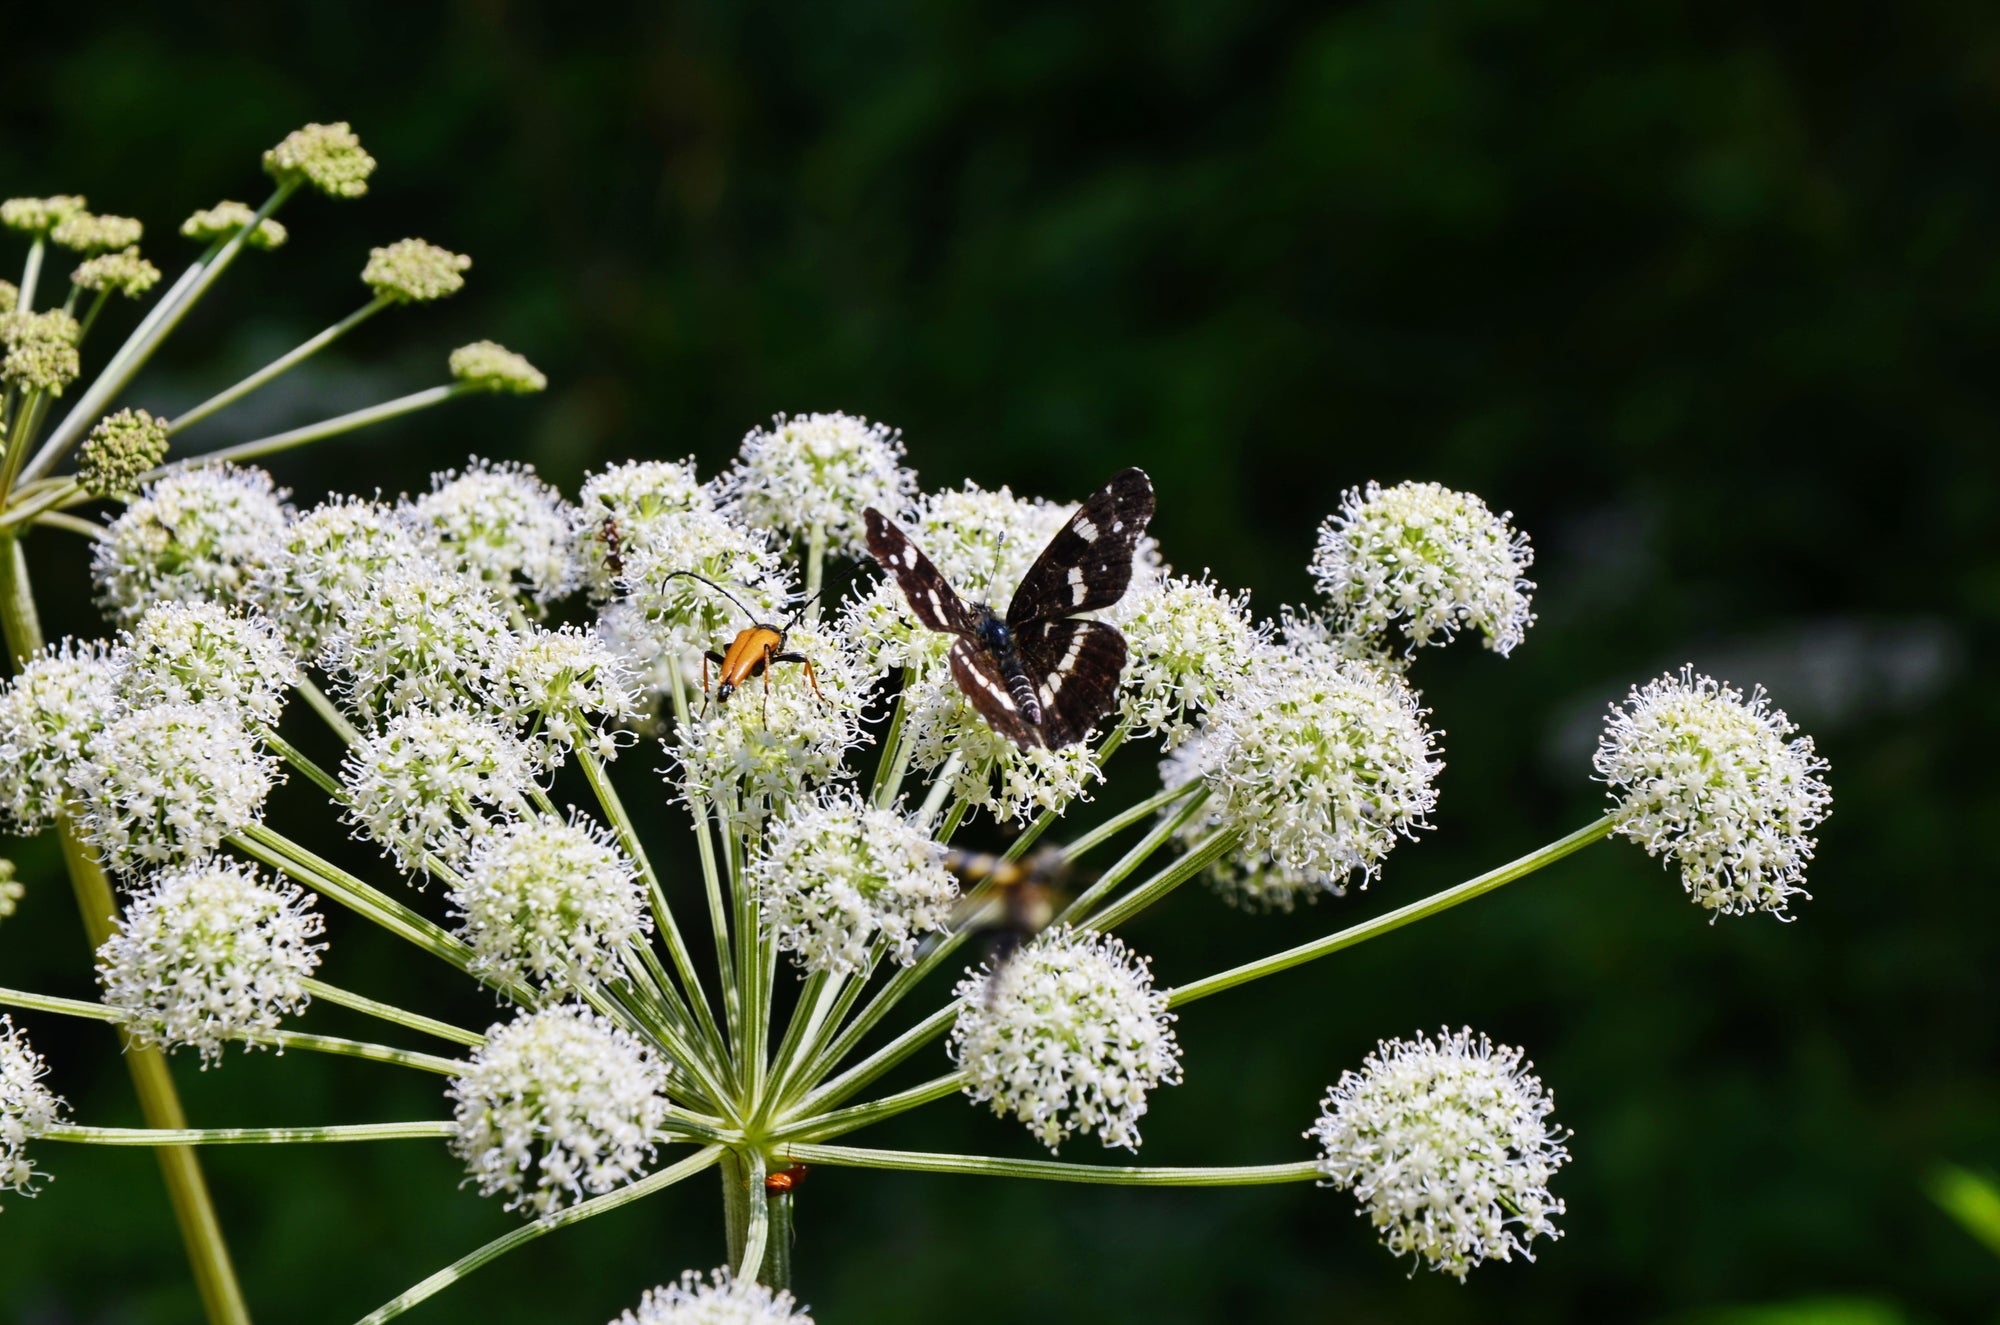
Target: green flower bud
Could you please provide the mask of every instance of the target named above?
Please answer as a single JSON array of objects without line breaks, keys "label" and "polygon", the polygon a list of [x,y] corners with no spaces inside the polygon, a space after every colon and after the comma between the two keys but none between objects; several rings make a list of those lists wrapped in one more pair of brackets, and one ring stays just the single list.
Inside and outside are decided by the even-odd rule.
[{"label": "green flower bud", "polygon": [[375,247],[361,277],[376,294],[403,303],[432,301],[455,293],[465,285],[461,273],[471,266],[471,258],[418,239],[405,239],[384,247]]},{"label": "green flower bud", "polygon": [[95,291],[116,291],[130,298],[138,298],[160,280],[160,270],[140,255],[136,246],[129,246],[120,251],[104,253],[86,260],[72,272],[71,279],[79,287]]},{"label": "green flower bud", "polygon": [[[193,212],[182,224],[180,232],[183,236],[201,242],[212,242],[230,237],[253,221],[256,212],[245,203],[225,199],[213,207]],[[247,246],[265,250],[275,249],[285,243],[288,233],[285,227],[274,219],[267,218],[259,222],[245,242]]]},{"label": "green flower bud", "polygon": [[327,125],[307,124],[264,153],[263,169],[282,183],[308,182],[330,197],[351,198],[363,196],[367,190],[367,179],[377,165],[345,121]]},{"label": "green flower bud", "polygon": [[489,391],[528,394],[544,390],[547,384],[545,376],[524,357],[492,341],[480,341],[460,347],[452,352],[449,363],[452,376],[458,381]]},{"label": "green flower bud", "polygon": [[144,410],[125,409],[98,422],[79,450],[78,479],[86,491],[97,497],[127,494],[136,491],[140,477],[160,464],[169,447],[167,423]]},{"label": "green flower bud", "polygon": [[143,223],[134,218],[96,214],[80,211],[59,221],[50,231],[50,238],[59,245],[77,251],[89,253],[126,248],[137,243],[143,233]]}]

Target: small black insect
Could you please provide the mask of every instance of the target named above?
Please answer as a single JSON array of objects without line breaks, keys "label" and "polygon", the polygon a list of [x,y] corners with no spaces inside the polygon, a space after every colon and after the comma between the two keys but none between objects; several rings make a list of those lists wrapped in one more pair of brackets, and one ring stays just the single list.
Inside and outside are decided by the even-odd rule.
[{"label": "small black insect", "polygon": [[599,530],[600,541],[606,546],[603,561],[606,571],[615,579],[623,579],[625,572],[622,538],[615,516],[606,516]]},{"label": "small black insect", "polygon": [[865,512],[869,545],[874,558],[895,576],[913,612],[927,628],[957,636],[948,656],[956,683],[988,724],[1022,748],[1060,748],[1082,740],[1113,704],[1126,655],[1126,641],[1116,628],[1100,621],[1076,619],[1073,614],[1107,607],[1121,599],[1130,582],[1136,545],[1155,509],[1154,489],[1144,471],[1132,467],[1116,475],[1086,501],[1037,558],[1018,587],[1003,618],[987,604],[962,600],[935,566],[896,525],[872,507]]}]

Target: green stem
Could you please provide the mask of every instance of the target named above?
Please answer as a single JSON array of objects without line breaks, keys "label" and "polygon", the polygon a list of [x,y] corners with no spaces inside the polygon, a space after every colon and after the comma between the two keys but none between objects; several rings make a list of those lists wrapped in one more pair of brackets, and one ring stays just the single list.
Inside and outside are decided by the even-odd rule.
[{"label": "green stem", "polygon": [[1072,923],[1086,914],[1142,865],[1188,821],[1206,798],[1207,790],[1204,786],[1190,802],[1154,826],[1145,837],[1096,879],[1088,888],[1062,909],[1056,918],[1056,924]]},{"label": "green stem", "polygon": [[1334,934],[1195,981],[1172,991],[1170,1005],[1177,1007],[1317,959],[1387,933],[1490,892],[1608,836],[1615,827],[1614,817],[1608,814],[1593,823],[1516,860],[1449,889]]},{"label": "green stem", "polygon": [[810,623],[817,623],[821,614],[818,598],[822,588],[827,539],[823,526],[815,522],[810,531],[806,562],[804,592],[809,602],[806,619]]},{"label": "green stem", "polygon": [[80,322],[76,343],[80,346],[87,337],[108,300],[111,292],[109,288],[98,291]]},{"label": "green stem", "polygon": [[1175,801],[1204,788],[1200,780],[1192,780],[1179,786],[1165,789],[1079,836],[1061,848],[1061,856],[1067,862],[1072,862],[1129,827],[1150,817]]},{"label": "green stem", "polygon": [[340,988],[316,979],[309,978],[304,982],[307,992],[317,999],[450,1042],[474,1048],[483,1047],[486,1041],[484,1036]]},{"label": "green stem", "polygon": [[762,1270],[770,1231],[769,1196],[766,1186],[767,1169],[763,1153],[753,1150],[743,1155],[743,1166],[746,1171],[747,1223],[743,1247],[730,1258],[737,1267],[736,1278],[741,1282],[755,1281]]},{"label": "green stem", "polygon": [[294,687],[297,692],[326,724],[349,748],[359,744],[363,738],[361,734],[326,694],[308,678],[300,676]]},{"label": "green stem", "polygon": [[887,808],[896,798],[906,775],[912,748],[907,738],[908,700],[915,677],[913,669],[906,667],[902,671],[901,684],[871,789],[871,801],[878,808]]},{"label": "green stem", "polygon": [[381,1045],[307,1033],[283,1030],[245,1037],[252,1041],[282,1049],[291,1048],[341,1055],[417,1069],[449,1077],[461,1076],[468,1066],[465,1062]]},{"label": "green stem", "polygon": [[428,389],[305,426],[177,460],[143,475],[142,481],[157,478],[168,473],[199,466],[256,459],[342,434],[420,410],[479,389],[473,384],[454,383]]},{"label": "green stem", "polygon": [[54,512],[37,516],[33,522],[38,525],[62,529],[96,541],[103,541],[108,535],[104,527],[88,520]]},{"label": "green stem", "polygon": [[773,1139],[815,1141],[847,1133],[958,1093],[967,1082],[964,1072],[953,1072],[876,1100],[810,1117],[776,1132]]},{"label": "green stem", "polygon": [[[184,1149],[162,1150],[158,1160],[210,1325],[249,1325],[250,1318],[197,1156]],[[41,649],[43,639],[19,539],[0,540],[0,630],[17,665]],[[64,819],[57,822],[58,839],[93,951],[109,937],[117,905],[103,868]],[[124,1059],[149,1127],[183,1129],[187,1121],[163,1054],[155,1049],[135,1045],[126,1039]]]},{"label": "green stem", "polygon": [[882,1150],[818,1144],[797,1144],[783,1148],[784,1158],[806,1163],[874,1169],[1033,1179],[1090,1184],[1171,1187],[1211,1187],[1265,1185],[1317,1181],[1324,1177],[1315,1161],[1253,1166],[1171,1168],[1106,1166],[1038,1160],[1019,1160],[952,1154]]},{"label": "green stem", "polygon": [[458,1129],[453,1121],[358,1124],[307,1127],[176,1129],[58,1126],[42,1134],[44,1139],[88,1144],[118,1146],[190,1147],[207,1145],[278,1144],[450,1138]]},{"label": "green stem", "polygon": [[[1214,830],[1181,857],[1111,905],[1081,923],[1084,929],[1107,931],[1144,910],[1233,850],[1241,842],[1241,833],[1234,828],[1225,827]],[[1180,817],[1192,814],[1200,806],[1198,801],[1184,808]]]},{"label": "green stem", "polygon": [[317,334],[269,364],[170,421],[167,427],[169,435],[177,433],[231,404],[301,363],[394,302],[389,296],[379,295],[355,312]]},{"label": "green stem", "polygon": [[725,1153],[720,1146],[708,1146],[676,1164],[617,1191],[585,1201],[503,1235],[425,1279],[358,1321],[356,1325],[381,1325],[449,1287],[491,1261],[558,1228],[585,1220],[642,1199],[714,1164]]},{"label": "green stem", "polygon": [[[805,1117],[836,1105],[901,1063],[925,1044],[946,1030],[959,1012],[961,1000],[955,999],[938,1009],[854,1067],[820,1086],[785,1114],[787,1118]],[[837,1043],[835,1050],[822,1057],[821,1063],[838,1063],[847,1050]]]},{"label": "green stem", "polygon": [[24,313],[32,311],[34,298],[36,294],[47,242],[46,234],[37,234],[32,243],[26,258],[17,296],[16,311]]},{"label": "green stem", "polygon": [[[687,805],[694,823],[698,855],[711,922],[729,1042],[735,1044],[741,1012],[737,999],[735,979],[730,949],[730,932],[707,803],[704,798],[690,792]],[[691,727],[687,689],[678,659],[669,661],[669,687],[678,729],[684,732]]]}]

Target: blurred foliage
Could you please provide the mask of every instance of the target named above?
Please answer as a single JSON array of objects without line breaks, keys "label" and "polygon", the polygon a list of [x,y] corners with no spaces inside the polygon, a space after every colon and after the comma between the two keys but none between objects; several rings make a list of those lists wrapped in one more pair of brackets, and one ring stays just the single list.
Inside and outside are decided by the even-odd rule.
[{"label": "blurred foliage", "polygon": [[[177,267],[178,219],[220,197],[261,198],[255,154],[303,120],[349,118],[384,165],[363,202],[294,204],[288,248],[246,257],[131,394],[155,409],[190,403],[355,307],[367,247],[414,233],[475,256],[467,291],[442,307],[396,311],[189,439],[219,445],[439,381],[449,347],[485,335],[528,353],[555,384],[537,401],[470,401],[276,464],[295,492],[413,488],[471,451],[530,459],[565,486],[609,458],[697,454],[710,472],[771,412],[844,407],[903,426],[921,476],[1075,497],[1127,462],[1154,473],[1168,558],[1254,590],[1264,611],[1303,597],[1312,531],[1349,484],[1419,476],[1478,491],[1536,539],[1541,622],[1507,663],[1468,648],[1421,660],[1416,675],[1449,739],[1439,831],[1398,852],[1375,887],[1288,918],[1237,915],[1193,889],[1131,931],[1170,982],[1412,899],[1552,838],[1596,813],[1587,755],[1603,703],[1681,660],[1772,691],[1831,757],[1836,803],[1797,923],[1704,922],[1670,876],[1629,846],[1602,845],[1523,885],[1304,971],[1189,1009],[1187,1086],[1161,1094],[1146,1127],[1150,1162],[1259,1162],[1300,1155],[1317,1094],[1380,1037],[1464,1022],[1530,1049],[1574,1132],[1566,1237],[1532,1264],[1485,1268],[1464,1288],[1389,1260],[1340,1195],[1311,1188],[1140,1192],[817,1171],[801,1193],[798,1284],[824,1321],[1427,1320],[1955,1321],[1999,1319],[2000,1265],[1925,1198],[1937,1161],[2000,1164],[1999,896],[1980,825],[2000,814],[1992,748],[2000,696],[1983,675],[2000,623],[1992,331],[2000,302],[2000,10],[1956,0],[1895,6],[1381,0],[1338,7],[1186,0],[1149,4],[667,4],[568,11],[464,0],[444,6],[31,7],[9,14],[0,192],[76,191],[147,221],[154,258]],[[511,1223],[433,1146],[207,1153],[251,1299],[267,1320],[347,1321]],[[0,1316],[42,1323],[196,1320],[162,1190],[143,1152],[62,1148],[48,1193],[0,1215]],[[721,1258],[714,1188],[706,1181],[536,1243],[410,1319],[598,1323],[657,1281]],[[431,1082],[298,1054],[178,1067],[193,1117],[211,1125],[436,1117]],[[16,852],[30,894],[0,934],[4,983],[87,996],[89,962],[47,843]],[[329,979],[471,1022],[488,1012],[457,980],[337,916]],[[102,1031],[28,1018],[82,1119],[127,1124],[137,1109]],[[943,1104],[856,1140],[1027,1154],[1016,1128]],[[77,546],[44,534],[32,552],[52,630],[96,631]],[[1130,797],[1150,773],[1126,757],[1110,797]],[[637,752],[621,771],[633,789],[658,761]]]}]

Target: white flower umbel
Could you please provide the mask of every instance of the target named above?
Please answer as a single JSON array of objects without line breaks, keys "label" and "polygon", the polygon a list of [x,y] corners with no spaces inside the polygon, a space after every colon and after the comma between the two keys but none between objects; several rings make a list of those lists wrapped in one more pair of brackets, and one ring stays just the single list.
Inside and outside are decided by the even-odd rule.
[{"label": "white flower umbel", "polygon": [[560,975],[607,981],[625,976],[622,950],[651,933],[644,887],[633,863],[602,828],[580,819],[568,821],[542,815],[495,829],[474,846],[448,896],[460,921],[459,933],[476,952],[477,970],[509,981],[532,977],[545,983]]},{"label": "white flower umbel", "polygon": [[[714,511],[711,491],[698,480],[693,459],[678,462],[636,461],[614,465],[587,477],[580,491],[577,520],[577,540],[584,560],[587,583],[594,601],[607,601],[625,592],[627,555],[647,547],[654,539],[654,523],[690,511]],[[674,532],[668,528],[659,535],[671,538]]]},{"label": "white flower umbel", "polygon": [[99,587],[99,602],[122,623],[128,625],[156,602],[213,600],[230,605],[242,604],[252,580],[278,556],[289,514],[269,475],[262,470],[219,466],[173,474],[155,481],[111,524],[93,551],[93,572]]},{"label": "white flower umbel", "polygon": [[28,1144],[41,1136],[62,1119],[65,1103],[41,1082],[47,1071],[46,1063],[31,1047],[8,1015],[0,1015],[0,1189],[32,1196],[40,1178],[26,1152]]},{"label": "white flower umbel", "polygon": [[501,662],[496,695],[548,764],[560,763],[567,751],[581,745],[605,760],[615,756],[621,732],[614,725],[631,720],[637,712],[638,686],[622,656],[593,629],[564,625],[554,630],[537,627],[527,634],[513,636]]},{"label": "white flower umbel", "polygon": [[790,631],[786,648],[813,660],[817,691],[800,663],[780,662],[745,683],[724,702],[711,679],[711,695],[694,697],[697,707],[690,723],[678,731],[674,751],[685,791],[708,797],[726,817],[750,830],[761,819],[766,808],[848,776],[844,756],[864,739],[860,708],[866,693],[865,682],[834,631],[801,623]]},{"label": "white flower umbel", "polygon": [[388,568],[368,589],[347,600],[339,618],[327,626],[323,661],[356,711],[374,721],[419,706],[441,707],[491,695],[503,675],[504,661],[514,642],[504,605],[487,586],[465,575],[422,562]]},{"label": "white flower umbel", "polygon": [[667,1104],[664,1065],[651,1049],[601,1015],[576,1006],[560,1006],[518,1016],[514,1021],[493,1026],[465,1073],[451,1083],[458,1131],[450,1143],[483,1195],[505,1194],[508,1208],[543,1218],[590,1195],[607,1193],[639,1176],[660,1142]]},{"label": "white flower umbel", "polygon": [[1052,1152],[1073,1133],[1094,1131],[1104,1145],[1138,1149],[1138,1125],[1152,1088],[1181,1080],[1180,1053],[1165,992],[1155,989],[1148,964],[1114,937],[1063,929],[1045,932],[993,969],[990,964],[961,982],[955,993],[963,1003],[950,1035],[950,1055],[967,1076],[966,1094],[990,1105],[997,1116],[1017,1118]]},{"label": "white flower umbel", "polygon": [[124,1028],[140,1043],[197,1048],[205,1066],[220,1060],[228,1040],[251,1040],[277,1030],[283,1017],[302,1012],[310,1000],[304,984],[320,963],[322,920],[303,889],[272,887],[243,865],[215,859],[150,877],[132,893],[112,935],[98,948],[97,969],[106,1004],[125,1014]]},{"label": "white flower umbel", "polygon": [[448,471],[433,476],[433,490],[416,501],[411,508],[414,521],[434,541],[446,561],[506,593],[525,591],[542,607],[574,590],[581,577],[573,538],[574,514],[555,489],[538,478],[529,466],[474,461],[463,473]]},{"label": "white flower umbel", "polygon": [[748,877],[780,946],[808,970],[851,975],[866,970],[878,945],[896,963],[907,966],[917,960],[919,939],[950,926],[958,893],[955,877],[944,867],[944,847],[893,809],[872,808],[851,792],[840,791],[797,802],[767,825],[762,846],[749,862]]},{"label": "white flower umbel", "polygon": [[817,530],[827,551],[848,556],[861,556],[866,548],[862,512],[871,505],[898,517],[915,492],[915,475],[903,465],[903,444],[898,430],[841,413],[777,416],[770,428],[753,430],[742,441],[738,463],[723,480],[723,489],[747,523],[798,545],[808,544]]},{"label": "white flower umbel", "polygon": [[1321,1116],[1307,1134],[1321,1145],[1320,1168],[1331,1184],[1351,1191],[1392,1254],[1413,1256],[1462,1281],[1472,1267],[1489,1260],[1534,1259],[1528,1245],[1537,1237],[1560,1237],[1552,1217],[1564,1213],[1564,1203],[1549,1193],[1548,1180],[1568,1159],[1567,1136],[1548,1123],[1554,1104],[1520,1051],[1467,1031],[1381,1042],[1359,1072],[1345,1071],[1323,1101]]},{"label": "white flower umbel", "polygon": [[463,860],[474,840],[499,824],[526,816],[535,767],[533,753],[526,744],[485,717],[463,709],[414,708],[391,719],[380,732],[366,737],[349,750],[340,773],[350,801],[347,818],[363,835],[379,844],[421,884],[427,854],[453,864]]},{"label": "white flower umbel", "polygon": [[636,1310],[627,1310],[608,1325],[812,1325],[811,1315],[786,1291],[775,1291],[760,1283],[735,1280],[729,1267],[720,1267],[707,1279],[692,1270],[684,1272],[679,1282],[647,1290]]},{"label": "white flower umbel", "polygon": [[134,709],[161,704],[219,703],[240,710],[252,727],[269,729],[276,726],[299,670],[287,646],[262,618],[238,616],[218,604],[168,602],[147,611],[126,635],[117,665],[117,684],[121,702]]},{"label": "white flower umbel", "polygon": [[1619,831],[1652,854],[1676,861],[1689,896],[1718,915],[1764,910],[1784,918],[1791,897],[1808,897],[1801,886],[1815,843],[1812,833],[1830,810],[1831,791],[1822,775],[1829,765],[1781,710],[1772,707],[1761,687],[1748,694],[1687,667],[1634,688],[1624,706],[1614,706],[1593,762],[1598,777],[1609,784]]},{"label": "white flower umbel", "polygon": [[1443,766],[1415,695],[1400,678],[1321,647],[1259,649],[1246,679],[1216,707],[1202,733],[1162,766],[1168,786],[1198,775],[1211,790],[1206,806],[1185,831],[1232,827],[1241,836],[1238,848],[1216,871],[1226,897],[1256,905],[1287,909],[1297,898],[1342,891],[1350,877],[1359,872],[1364,886],[1400,838],[1414,837],[1437,802],[1433,779]]},{"label": "white flower umbel", "polygon": [[[746,607],[759,621],[778,622],[790,614],[793,599],[786,573],[764,535],[751,531],[720,511],[698,508],[664,513],[635,526],[623,549],[624,582],[630,587],[630,599],[647,621],[646,648],[660,658],[677,660],[690,685],[698,682],[704,651],[725,649],[738,632],[752,624],[745,614]],[[676,571],[692,572],[720,585],[742,603],[741,607],[710,585]]]},{"label": "white flower umbel", "polygon": [[429,564],[430,558],[403,514],[377,501],[335,497],[296,518],[285,530],[275,562],[257,576],[253,597],[304,654],[315,654],[325,644],[330,627],[379,591],[388,572]]},{"label": "white flower umbel", "polygon": [[1447,642],[1462,628],[1480,631],[1488,648],[1504,656],[1520,643],[1533,618],[1529,597],[1535,585],[1524,576],[1533,556],[1526,537],[1511,528],[1509,513],[1494,514],[1478,496],[1426,482],[1408,482],[1386,489],[1374,482],[1345,494],[1341,510],[1322,525],[1310,569],[1339,629],[1361,636],[1379,638],[1395,623],[1411,647]]},{"label": "white flower umbel", "polygon": [[1168,749],[1180,743],[1194,727],[1190,720],[1212,709],[1246,678],[1264,637],[1249,615],[1246,595],[1230,596],[1206,579],[1175,577],[1135,586],[1106,615],[1125,635],[1128,651],[1118,711],[1136,735],[1159,734]]},{"label": "white flower umbel", "polygon": [[163,705],[128,712],[108,723],[92,744],[89,756],[72,769],[72,787],[82,806],[81,833],[113,869],[126,872],[146,866],[203,859],[213,854],[226,837],[259,821],[266,797],[277,775],[275,759],[261,750],[239,708],[212,703]]},{"label": "white flower umbel", "polygon": [[91,743],[109,719],[117,702],[113,660],[102,643],[65,640],[30,659],[0,693],[0,806],[11,829],[29,836],[48,826],[67,803],[69,774],[88,755]]}]

